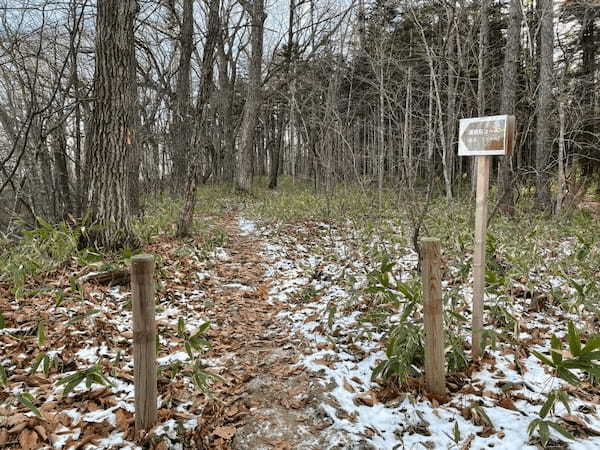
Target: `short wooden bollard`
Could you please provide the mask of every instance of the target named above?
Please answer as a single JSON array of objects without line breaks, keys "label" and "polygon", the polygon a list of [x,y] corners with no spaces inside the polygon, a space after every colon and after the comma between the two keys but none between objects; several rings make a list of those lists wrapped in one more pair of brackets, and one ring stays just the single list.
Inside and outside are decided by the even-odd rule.
[{"label": "short wooden bollard", "polygon": [[135,415],[135,424],[136,430],[148,430],[156,424],[157,410],[157,374],[156,351],[155,298],[153,274],[154,270],[154,256],[146,254],[132,256],[131,265],[131,279],[134,343],[133,347],[134,367]]},{"label": "short wooden bollard", "polygon": [[422,274],[424,301],[425,361],[425,377],[427,390],[437,396],[442,397],[446,396],[445,376],[446,372],[445,363],[445,339],[443,323],[440,258],[440,240],[432,238],[424,238],[421,242],[422,264]]}]

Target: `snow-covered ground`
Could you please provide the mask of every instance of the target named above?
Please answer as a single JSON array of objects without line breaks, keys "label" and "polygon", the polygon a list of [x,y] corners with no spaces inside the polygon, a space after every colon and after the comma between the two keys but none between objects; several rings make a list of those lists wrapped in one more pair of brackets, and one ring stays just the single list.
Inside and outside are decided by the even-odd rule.
[{"label": "snow-covered ground", "polygon": [[[450,398],[446,404],[431,403],[420,391],[399,392],[396,396],[380,401],[377,394],[383,387],[371,379],[372,370],[385,356],[384,333],[360,321],[361,311],[353,310],[353,305],[359,305],[367,282],[367,273],[375,267],[373,261],[345,245],[350,230],[339,231],[327,224],[317,224],[309,229],[286,227],[284,232],[272,227],[261,232],[263,239],[269,243],[263,252],[273,263],[268,274],[274,278],[270,292],[271,298],[288,302],[290,306],[280,314],[281,319],[289,322],[293,330],[300,332],[312,347],[312,352],[299,363],[319,373],[323,384],[336,386],[330,391],[331,403],[324,406],[335,427],[351,433],[357,443],[368,439],[377,449],[416,448],[491,448],[501,449],[536,448],[528,433],[528,425],[536,418],[547,393],[566,384],[550,374],[532,354],[520,358],[515,365],[515,353],[507,342],[499,342],[496,350],[489,350],[481,365]],[[520,334],[521,338],[531,337],[531,333],[541,332],[544,337],[541,344],[533,344],[529,350],[547,351],[551,334],[564,335],[566,319],[578,317],[564,314],[559,318],[551,311],[540,313],[527,311],[525,305],[514,305],[514,312],[527,331]],[[592,434],[600,434],[600,419],[596,413],[598,395],[571,395],[572,420],[581,420]],[[406,249],[404,256],[395,261],[393,272],[398,279],[406,280],[416,273],[417,254]],[[600,437],[596,435],[566,442],[569,449],[600,449]],[[487,426],[475,417],[482,409],[492,423]],[[468,285],[458,289],[468,302],[472,291]],[[567,416],[568,412],[561,404],[555,410],[556,417]],[[554,280],[555,287],[564,288],[564,280]],[[556,432],[551,432],[552,438],[566,440]],[[487,303],[496,301],[494,294],[486,298]],[[569,245],[562,245],[560,250],[569,251]],[[306,292],[310,292],[310,299],[303,298]]]},{"label": "snow-covered ground", "polygon": [[[338,227],[321,223],[291,224],[263,226],[242,216],[235,224],[240,237],[259,242],[262,262],[250,268],[256,272],[255,281],[269,287],[263,301],[281,310],[277,319],[308,345],[297,365],[315,373],[328,392],[322,406],[334,429],[343,430],[360,449],[365,442],[378,449],[413,448],[507,449],[536,448],[526,429],[537,416],[548,392],[561,386],[570,394],[572,413],[558,403],[553,419],[566,418],[589,435],[570,442],[551,430],[552,437],[575,449],[600,449],[600,420],[597,414],[599,391],[592,387],[573,388],[553,377],[529,351],[547,352],[551,335],[564,336],[567,320],[580,318],[553,308],[538,313],[527,308],[525,297],[508,297],[510,311],[520,325],[519,338],[524,346],[515,346],[500,328],[497,347],[489,350],[478,367],[448,376],[449,400],[442,404],[428,399],[417,379],[408,387],[393,389],[371,379],[373,368],[385,358],[386,331],[398,321],[402,309],[389,314],[377,325],[364,318],[369,311],[367,288],[372,281],[367,275],[381,264],[372,249],[383,244],[396,255],[389,279],[412,283],[416,276],[417,254],[399,244],[383,242],[381,237],[369,241],[346,224]],[[0,329],[0,361],[9,375],[9,385],[0,392],[0,447],[9,436],[35,440],[36,444],[28,448],[73,448],[88,441],[87,448],[139,448],[131,431],[134,407],[133,364],[130,354],[131,332],[130,292],[123,288],[95,288],[78,299],[54,305],[54,298],[40,306],[0,299],[0,306],[8,323],[21,325]],[[206,260],[194,252],[181,255],[171,248],[161,265],[162,273],[170,273],[158,287],[156,315],[160,343],[159,364],[166,370],[191,363],[178,333],[180,318],[188,335],[208,320],[215,295],[223,295],[225,308],[209,332],[229,326],[227,319],[230,295],[243,297],[259,289],[233,275],[235,271],[249,270],[239,252],[226,247],[216,247]],[[162,385],[159,405],[163,414],[153,434],[169,437],[169,448],[183,448],[181,434],[197,428],[204,404],[189,377],[167,375],[167,385]],[[65,397],[58,380],[98,363],[110,385],[92,384],[88,390],[84,381]],[[209,368],[227,378],[228,362],[239,362],[240,355],[231,349],[205,360]],[[528,274],[529,281],[563,291],[566,297],[575,293],[561,277],[541,276],[539,272]],[[43,351],[61,370],[44,377],[41,365],[35,374],[28,374],[32,360]],[[17,396],[29,392],[44,418],[36,419],[33,410],[14,415]],[[470,301],[470,285],[444,282],[444,291],[460,297],[467,306]],[[54,340],[51,348],[44,344],[33,346],[38,319],[52,328],[45,331]],[[568,256],[572,251],[572,242],[565,241],[557,250]],[[488,292],[487,304],[500,303],[501,295]],[[514,289],[528,290],[526,285],[515,282]],[[448,267],[448,273],[459,273],[458,267]],[[49,445],[45,447],[42,438],[46,432]],[[470,342],[466,325],[463,338]],[[460,313],[469,318],[468,309]]]},{"label": "snow-covered ground", "polygon": [[[132,318],[129,304],[131,297],[128,287],[96,287],[77,301],[69,300],[60,305],[46,303],[45,309],[35,310],[36,306],[20,306],[19,302],[0,299],[4,320],[23,324],[28,335],[35,335],[39,318],[46,335],[53,340],[52,347],[42,341],[33,347],[25,347],[21,338],[24,328],[0,328],[0,362],[6,370],[10,395],[0,395],[0,448],[7,444],[2,440],[17,434],[20,448],[49,448],[140,449],[132,432],[134,405],[133,362],[131,354]],[[178,324],[182,319],[185,332],[192,335],[208,318],[202,312],[206,294],[202,283],[217,276],[214,268],[196,254],[186,256],[186,267],[180,269],[181,261],[174,259],[164,260],[160,269],[173,275],[167,280],[172,285],[159,288],[157,294],[156,319],[160,345],[158,365],[167,371],[174,364],[189,365],[192,361],[183,347],[183,339],[178,336]],[[169,448],[182,449],[181,431],[197,429],[201,405],[194,404],[198,391],[190,378],[179,375],[158,399],[159,423],[152,431],[155,436],[168,436]],[[100,384],[97,379],[87,386],[84,380],[66,396],[58,381],[95,365],[99,367],[107,385]],[[41,414],[39,419],[33,410],[14,415],[15,406],[24,407],[14,400],[24,393],[32,396]],[[42,352],[47,353],[51,366],[49,376],[44,375],[42,363],[34,374],[30,372],[32,361]],[[212,252],[210,259],[228,260],[229,256],[224,248],[218,247]],[[223,354],[221,358],[208,361],[214,368],[233,355]],[[57,374],[54,367],[69,367]],[[222,287],[237,289],[236,284]]]}]

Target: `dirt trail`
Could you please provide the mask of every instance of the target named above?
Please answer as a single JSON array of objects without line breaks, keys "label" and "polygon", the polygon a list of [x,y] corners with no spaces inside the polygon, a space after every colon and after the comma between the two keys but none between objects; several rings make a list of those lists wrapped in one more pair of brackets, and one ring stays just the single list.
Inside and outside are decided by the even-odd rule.
[{"label": "dirt trail", "polygon": [[[236,353],[226,362],[222,374],[233,382],[218,397],[224,400],[226,405],[223,426],[227,426],[228,414],[238,411],[232,417],[236,430],[231,446],[237,449],[295,449],[352,448],[343,430],[330,430],[331,420],[322,408],[323,402],[329,401],[326,397],[327,386],[321,384],[317,375],[297,364],[304,344],[300,336],[292,335],[287,325],[275,316],[289,305],[284,302],[267,298],[271,279],[265,277],[265,271],[272,262],[262,254],[264,242],[253,233],[241,233],[237,219],[231,216],[223,225],[228,238],[225,250],[230,257],[222,260],[216,269],[218,277],[206,282],[206,295],[216,301],[207,318],[216,321],[218,326],[218,335],[215,350]],[[222,324],[217,322],[225,315],[227,319]]]}]

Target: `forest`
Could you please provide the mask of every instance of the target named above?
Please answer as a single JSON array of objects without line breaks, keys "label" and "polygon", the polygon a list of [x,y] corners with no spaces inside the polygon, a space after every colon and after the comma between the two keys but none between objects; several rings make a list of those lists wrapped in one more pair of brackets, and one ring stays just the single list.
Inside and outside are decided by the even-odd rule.
[{"label": "forest", "polygon": [[600,449],[600,1],[587,0],[0,0],[0,449],[458,449]]}]

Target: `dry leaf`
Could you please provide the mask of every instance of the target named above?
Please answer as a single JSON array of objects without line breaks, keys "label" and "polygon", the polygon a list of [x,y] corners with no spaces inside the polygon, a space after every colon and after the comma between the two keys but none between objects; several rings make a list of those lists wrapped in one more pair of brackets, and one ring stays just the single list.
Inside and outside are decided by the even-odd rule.
[{"label": "dry leaf", "polygon": [[219,427],[214,430],[213,433],[214,434],[224,439],[228,440],[232,438],[236,431],[236,428],[233,426],[222,426],[224,427]]},{"label": "dry leaf", "polygon": [[333,362],[322,359],[316,359],[312,361],[314,362],[313,363],[324,366],[330,368],[331,368]]},{"label": "dry leaf", "polygon": [[517,411],[517,409],[512,399],[508,397],[505,397],[499,401],[498,404],[501,407],[510,410]]},{"label": "dry leaf", "polygon": [[268,444],[274,447],[274,450],[290,450],[292,449],[291,445],[284,440],[271,440],[273,441],[268,441]]},{"label": "dry leaf", "polygon": [[567,414],[560,417],[566,422],[577,426],[583,431],[589,435],[600,436],[600,430],[590,427],[582,417],[577,415],[571,414]]},{"label": "dry leaf", "polygon": [[344,389],[351,393],[354,393],[355,391],[354,387],[344,378],[343,383],[343,385]]},{"label": "dry leaf", "polygon": [[460,450],[470,450],[471,445],[475,438],[475,436],[476,435],[472,434],[470,435],[469,435],[460,448]]},{"label": "dry leaf", "polygon": [[378,402],[374,394],[370,391],[365,391],[367,392],[360,393],[353,398],[354,403],[357,405],[364,405],[370,407],[371,407]]},{"label": "dry leaf", "polygon": [[154,450],[168,450],[169,448],[168,444],[163,440],[164,441],[159,442],[154,448]]},{"label": "dry leaf", "polygon": [[307,387],[302,385],[301,385],[292,389],[288,392],[290,396],[295,396],[302,393],[307,392]]},{"label": "dry leaf", "polygon": [[19,436],[19,442],[21,449],[26,450],[34,450],[39,447],[38,442],[38,436],[36,432],[30,429],[24,429]]},{"label": "dry leaf", "polygon": [[23,414],[18,414],[14,415],[10,415],[6,420],[5,425],[7,426],[11,426],[25,422],[27,422],[29,418]]},{"label": "dry leaf", "polygon": [[45,428],[39,425],[38,425],[34,427],[35,430],[43,441],[46,441],[48,436],[46,431]]}]

